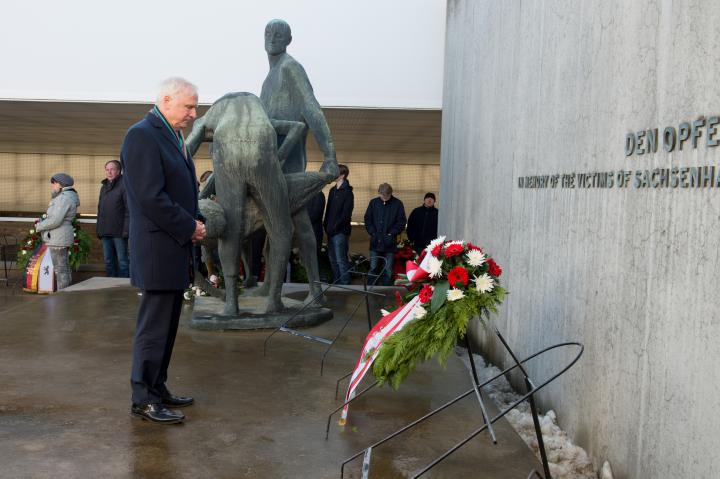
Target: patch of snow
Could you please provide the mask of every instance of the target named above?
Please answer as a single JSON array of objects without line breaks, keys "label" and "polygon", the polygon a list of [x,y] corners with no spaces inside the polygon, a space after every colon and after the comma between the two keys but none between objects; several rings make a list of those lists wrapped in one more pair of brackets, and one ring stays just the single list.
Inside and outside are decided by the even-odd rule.
[{"label": "patch of snow", "polygon": [[601,469],[599,478],[602,479],[613,479],[613,475],[611,467],[609,462],[605,461]]},{"label": "patch of snow", "polygon": [[[545,415],[539,414],[540,424],[551,473],[554,479],[596,479],[598,476],[585,450],[574,444],[564,431],[557,425],[557,418],[554,410],[549,410]],[[539,460],[539,450],[532,417],[528,402],[524,401],[505,416],[508,421],[533,451]],[[484,393],[488,394],[500,410],[504,410],[523,396],[515,391],[503,375],[480,390]],[[498,368],[486,362],[480,354],[474,354],[475,363],[479,379],[481,383],[497,375],[501,372]],[[601,472],[601,479],[612,479],[612,473],[609,464],[606,460]],[[463,361],[470,370],[470,362],[466,350],[462,348],[457,348],[456,353]]]}]

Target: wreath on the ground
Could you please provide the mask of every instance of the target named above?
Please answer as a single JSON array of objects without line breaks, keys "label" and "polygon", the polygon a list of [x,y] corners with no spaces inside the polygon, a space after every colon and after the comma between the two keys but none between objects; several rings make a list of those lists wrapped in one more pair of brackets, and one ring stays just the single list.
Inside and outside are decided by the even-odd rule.
[{"label": "wreath on the ground", "polygon": [[[77,271],[81,265],[87,261],[89,255],[91,243],[91,236],[81,228],[77,218],[72,221],[74,232],[74,240],[73,244],[69,249],[69,265],[73,270]],[[16,262],[18,269],[25,270],[34,253],[40,246],[42,242],[41,235],[33,226],[28,233],[23,239],[17,254]],[[35,220],[34,225],[47,217],[45,213],[41,218]]]},{"label": "wreath on the ground", "polygon": [[415,263],[409,261],[407,273],[395,283],[404,285],[411,289],[396,312],[386,314],[395,314],[410,303],[414,303],[410,312],[411,320],[397,331],[387,336],[381,344],[373,366],[373,373],[380,383],[388,383],[396,390],[419,362],[427,360],[436,355],[442,365],[459,341],[466,335],[468,321],[477,315],[483,322],[489,320],[491,313],[496,313],[507,291],[500,285],[499,277],[502,273],[500,266],[479,247],[464,241],[446,241],[443,236],[432,242],[420,255]]}]

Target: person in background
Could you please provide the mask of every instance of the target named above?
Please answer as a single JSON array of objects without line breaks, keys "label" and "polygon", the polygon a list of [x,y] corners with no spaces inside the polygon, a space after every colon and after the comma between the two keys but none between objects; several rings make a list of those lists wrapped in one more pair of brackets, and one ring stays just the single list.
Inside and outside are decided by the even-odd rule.
[{"label": "person in background", "polygon": [[99,195],[96,231],[98,237],[102,242],[106,273],[107,277],[129,277],[128,242],[129,224],[129,218],[127,204],[127,199],[120,162],[116,160],[111,160],[106,163],[104,168],[106,177],[102,182]]},{"label": "person in background", "polygon": [[73,187],[74,181],[70,175],[63,173],[57,173],[51,177],[52,198],[46,213],[46,218],[36,224],[35,230],[42,233],[42,239],[49,249],[56,278],[56,283],[58,291],[70,286],[72,280],[69,262],[69,249],[74,243],[74,229],[72,223],[77,214],[77,210],[80,204],[79,197]]},{"label": "person in background", "polygon": [[[377,284],[392,285],[392,270],[394,262],[394,254],[397,249],[397,236],[405,229],[406,219],[403,202],[392,195],[394,189],[387,183],[381,183],[378,189],[379,196],[370,201],[364,217],[366,230],[370,236],[370,268],[372,273],[381,275]],[[381,262],[380,258],[386,259],[382,271],[377,271]]]},{"label": "person in background", "polygon": [[423,204],[412,211],[409,217],[407,227],[407,235],[415,252],[419,254],[431,241],[437,237],[438,219],[438,211],[434,206],[436,199],[434,193],[429,192],[425,194]]},{"label": "person in background", "polygon": [[337,284],[350,285],[350,277],[347,273],[350,268],[348,256],[348,245],[351,232],[351,219],[354,206],[354,198],[353,189],[348,180],[349,170],[347,165],[338,165],[340,173],[336,181],[335,186],[330,189],[326,211],[323,225],[328,237],[328,251],[334,278]]}]

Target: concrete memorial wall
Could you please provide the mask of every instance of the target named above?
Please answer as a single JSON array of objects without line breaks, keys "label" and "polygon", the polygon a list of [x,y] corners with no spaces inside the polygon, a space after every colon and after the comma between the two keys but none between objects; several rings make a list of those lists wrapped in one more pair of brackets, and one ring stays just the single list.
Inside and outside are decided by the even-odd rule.
[{"label": "concrete memorial wall", "polygon": [[[610,460],[617,478],[720,478],[720,417],[717,413],[720,382],[720,317],[718,299],[720,216],[720,63],[720,2],[536,0],[448,0],[441,161],[440,232],[484,245],[505,270],[502,278],[509,294],[496,323],[521,357],[561,340],[580,340],[587,347],[579,365],[541,394],[542,407],[556,409],[561,426],[599,463]],[[530,371],[538,381],[562,367],[570,356],[560,353],[531,364]],[[478,329],[474,333],[495,361],[508,362],[492,338]]]}]

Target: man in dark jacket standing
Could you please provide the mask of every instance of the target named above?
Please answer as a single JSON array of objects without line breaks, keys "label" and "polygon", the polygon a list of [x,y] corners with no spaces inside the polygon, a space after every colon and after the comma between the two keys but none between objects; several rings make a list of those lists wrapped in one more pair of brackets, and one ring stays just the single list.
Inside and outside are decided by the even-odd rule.
[{"label": "man in dark jacket standing", "polygon": [[[376,274],[381,274],[377,284],[392,285],[392,273],[395,253],[397,249],[397,236],[405,229],[406,219],[403,203],[392,195],[392,187],[387,183],[382,183],[378,189],[379,196],[370,201],[364,219],[366,229],[370,236],[371,271]],[[383,267],[383,272],[378,272],[378,266]],[[382,261],[380,258],[384,258],[385,263],[381,265]]]},{"label": "man in dark jacket standing", "polygon": [[143,119],[128,130],[122,147],[121,158],[125,172],[124,180],[127,193],[130,221],[131,283],[143,291],[133,343],[133,362],[131,375],[132,395],[132,414],[154,422],[169,424],[183,421],[185,415],[166,408],[187,406],[193,403],[193,398],[173,396],[166,386],[167,372],[177,331],[184,290],[190,283],[193,243],[205,237],[205,226],[198,220],[198,197],[196,173],[182,133],[197,116],[197,88],[185,79],[171,78],[162,83],[156,105]]},{"label": "man in dark jacket standing", "polygon": [[334,278],[337,284],[350,285],[350,277],[347,272],[350,268],[348,257],[348,244],[351,231],[351,219],[354,206],[354,197],[353,190],[347,179],[349,172],[347,165],[338,165],[340,174],[336,181],[335,186],[330,189],[326,211],[323,225],[328,237],[328,251]]},{"label": "man in dark jacket standing", "polygon": [[105,165],[106,178],[102,182],[99,197],[96,230],[98,238],[102,241],[106,272],[107,277],[129,277],[128,244],[129,216],[127,206],[127,199],[120,162],[116,160],[110,160]]},{"label": "man in dark jacket standing", "polygon": [[436,199],[434,193],[430,192],[425,194],[423,204],[412,211],[408,219],[407,232],[408,239],[412,244],[414,251],[419,254],[431,241],[437,237],[438,217],[438,211],[434,205]]}]

